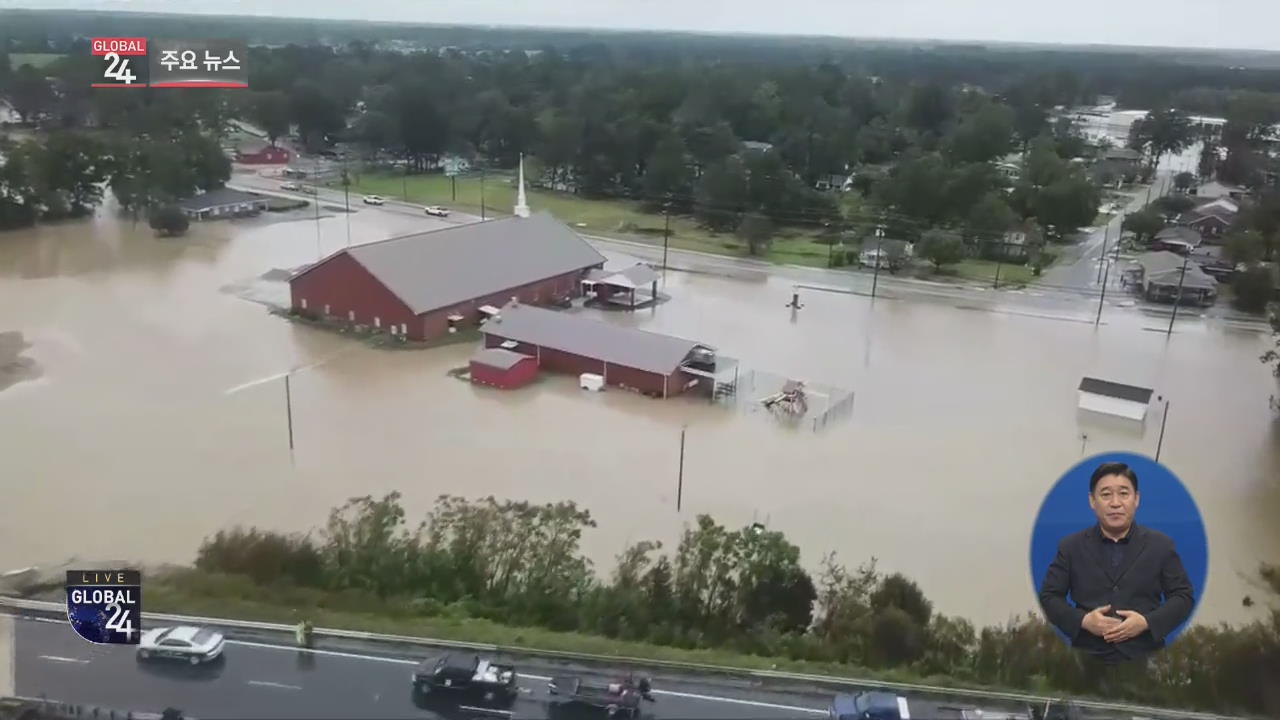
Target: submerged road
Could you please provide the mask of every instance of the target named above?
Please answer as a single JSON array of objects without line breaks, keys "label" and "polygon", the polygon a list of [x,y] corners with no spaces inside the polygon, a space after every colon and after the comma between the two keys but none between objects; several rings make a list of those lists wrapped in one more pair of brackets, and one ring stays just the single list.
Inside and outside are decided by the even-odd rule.
[{"label": "submerged road", "polygon": [[[877,279],[868,271],[775,264],[768,261],[671,248],[664,252],[662,245],[595,234],[592,228],[576,228],[600,252],[618,254],[659,266],[665,255],[667,266],[674,270],[734,278],[749,281],[775,277],[794,284],[798,291],[823,290],[868,296],[875,286],[877,296],[889,300],[921,300],[961,306],[965,309],[1005,311],[1050,319],[1093,322],[1099,303],[1100,288],[1094,280],[1101,257],[1104,229],[1100,227],[1083,245],[1080,258],[1060,268],[1051,268],[1042,284],[1023,287],[993,289],[990,283],[958,279],[948,282],[898,277],[882,271]],[[353,212],[377,212],[422,217],[424,231],[480,221],[478,216],[453,211],[447,219],[425,216],[420,205],[404,203],[390,198],[381,206],[363,205],[360,194],[352,193],[348,199]],[[227,186],[234,188],[320,202],[340,208],[344,203],[344,192],[321,187],[316,195],[280,190],[281,180],[247,172],[237,172]],[[1118,290],[1118,272],[1112,267],[1102,315],[1103,323],[1111,313],[1137,317],[1149,313],[1128,294]],[[1225,319],[1251,329],[1267,330],[1264,321],[1247,316],[1234,317],[1228,308],[1217,306],[1206,309],[1183,308],[1178,317],[1181,323],[1195,322],[1204,318]],[[1113,221],[1110,236],[1113,240],[1119,234],[1119,215]],[[1141,207],[1141,198],[1133,198],[1130,208]]]}]

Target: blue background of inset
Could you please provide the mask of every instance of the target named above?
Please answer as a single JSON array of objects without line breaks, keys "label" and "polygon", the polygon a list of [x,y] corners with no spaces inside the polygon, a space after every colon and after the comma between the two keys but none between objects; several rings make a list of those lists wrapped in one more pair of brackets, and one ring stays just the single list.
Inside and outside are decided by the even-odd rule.
[{"label": "blue background of inset", "polygon": [[[1051,489],[1042,503],[1033,527],[1031,542],[1031,574],[1037,605],[1040,584],[1055,555],[1059,541],[1067,535],[1095,524],[1097,520],[1088,503],[1089,477],[1102,462],[1125,462],[1138,476],[1139,506],[1134,517],[1137,524],[1163,532],[1172,539],[1192,584],[1197,609],[1206,584],[1208,557],[1206,532],[1199,510],[1186,487],[1172,472],[1152,459],[1138,454],[1115,452],[1096,455],[1081,461],[1066,472]],[[1183,622],[1166,639],[1174,639],[1188,623]]]}]

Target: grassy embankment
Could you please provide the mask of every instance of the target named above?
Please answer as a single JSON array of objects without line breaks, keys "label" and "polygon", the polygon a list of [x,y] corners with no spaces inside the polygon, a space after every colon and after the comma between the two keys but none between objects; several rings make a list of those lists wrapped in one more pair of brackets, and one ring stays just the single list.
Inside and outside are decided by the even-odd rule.
[{"label": "grassy embankment", "polygon": [[261,586],[244,577],[175,568],[148,575],[146,589],[146,610],[151,612],[293,624],[306,617],[317,627],[481,643],[543,651],[581,653],[659,661],[714,665],[752,670],[774,670],[896,682],[924,683],[960,689],[993,689],[946,676],[923,677],[901,670],[872,670],[852,665],[798,661],[779,657],[767,657],[724,650],[679,648],[573,632],[559,632],[537,627],[515,627],[487,620],[449,614],[429,615],[404,602],[380,599],[375,594],[350,591],[325,591],[288,585]]},{"label": "grassy embankment", "polygon": [[[531,188],[528,203],[536,210],[545,210],[586,234],[599,234],[661,245],[664,227],[664,216],[644,211],[639,202],[622,199],[587,199],[568,193]],[[454,183],[442,174],[412,175],[366,173],[353,176],[352,193],[377,195],[424,205],[435,204],[475,214],[481,213],[481,181],[478,175],[459,176],[456,181],[456,201]],[[710,232],[688,216],[671,216],[670,221],[670,247],[734,257],[748,257],[746,243],[732,234]],[[828,267],[829,248],[814,229],[780,228],[765,259],[776,263],[818,267]],[[508,215],[515,202],[515,190],[511,175],[494,173],[487,176],[483,186],[483,200],[487,215]],[[994,279],[996,262],[970,258],[946,270],[942,275],[989,283]],[[1033,278],[1029,267],[1004,264],[1000,270],[1000,286],[1025,284]],[[935,274],[922,262],[916,270],[922,278]]]}]

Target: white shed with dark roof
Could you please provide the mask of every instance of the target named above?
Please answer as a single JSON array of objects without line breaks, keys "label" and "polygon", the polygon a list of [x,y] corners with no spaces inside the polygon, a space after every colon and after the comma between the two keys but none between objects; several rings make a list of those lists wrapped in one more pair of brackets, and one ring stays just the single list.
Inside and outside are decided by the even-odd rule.
[{"label": "white shed with dark roof", "polygon": [[1083,377],[1078,387],[1078,404],[1080,409],[1139,421],[1144,421],[1154,390],[1090,377]]}]

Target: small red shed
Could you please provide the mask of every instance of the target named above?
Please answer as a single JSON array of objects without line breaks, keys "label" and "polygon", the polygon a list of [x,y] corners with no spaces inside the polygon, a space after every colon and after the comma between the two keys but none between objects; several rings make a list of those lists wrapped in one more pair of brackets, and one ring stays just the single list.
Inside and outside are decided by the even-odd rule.
[{"label": "small red shed", "polygon": [[238,162],[245,164],[287,164],[290,159],[290,153],[286,148],[268,145],[251,151],[237,151],[236,158]]},{"label": "small red shed", "polygon": [[536,358],[499,347],[483,348],[473,356],[470,362],[470,375],[472,382],[507,389],[514,389],[527,384],[535,378],[538,370],[538,363]]}]

